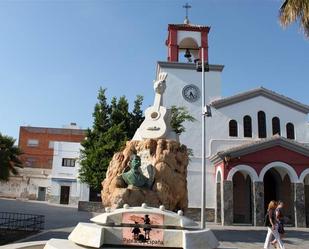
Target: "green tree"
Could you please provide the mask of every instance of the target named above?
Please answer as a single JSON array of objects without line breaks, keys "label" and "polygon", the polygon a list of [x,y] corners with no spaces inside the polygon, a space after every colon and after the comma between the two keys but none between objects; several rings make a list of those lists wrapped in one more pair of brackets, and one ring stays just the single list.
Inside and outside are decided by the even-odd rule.
[{"label": "green tree", "polygon": [[121,96],[117,102],[117,98],[116,100],[115,96],[112,100],[112,104],[110,120],[112,126],[114,124],[120,125],[123,129],[124,131],[128,132],[130,129],[130,122],[129,105],[127,99],[124,97],[126,96]]},{"label": "green tree", "polygon": [[[136,130],[141,124],[144,119],[142,109],[143,97],[137,94],[132,112],[129,111],[129,105],[127,100],[124,95],[118,99],[115,97],[112,98],[110,104],[107,102],[106,93],[106,89],[99,88],[99,91],[93,114],[93,124],[92,128],[87,129],[86,138],[82,143],[83,148],[81,152],[80,164],[81,164],[79,175],[80,181],[87,183],[93,188],[97,190],[101,190],[101,183],[105,177],[108,166],[115,152],[120,151],[128,140],[132,138]],[[185,121],[189,121],[193,122],[195,120],[184,107],[177,107],[173,106],[172,111],[171,124],[174,131],[178,134],[180,134],[185,131],[183,124]]]},{"label": "green tree", "polygon": [[110,104],[108,104],[106,96],[106,89],[100,88],[93,114],[94,121],[91,129],[87,129],[86,138],[82,143],[83,148],[81,152],[81,156],[80,160],[81,164],[79,175],[80,181],[88,183],[93,188],[97,190],[101,190],[101,182],[105,177],[108,166],[115,152],[120,151],[123,147],[128,139],[131,139],[135,132],[143,120],[142,112],[136,110],[141,109],[142,101],[143,99],[139,96],[136,97],[134,108],[132,112],[129,112],[129,105],[127,100],[124,95],[118,99],[115,97],[112,98]]},{"label": "green tree", "polygon": [[279,17],[281,25],[285,27],[291,24],[292,23],[299,21],[300,27],[304,32],[306,37],[309,38],[309,0],[285,0],[281,6],[279,12]]},{"label": "green tree", "polygon": [[11,137],[7,136],[5,136],[0,133],[0,181],[8,181],[10,176],[10,174],[17,175],[19,171],[15,168],[21,168],[23,167],[19,157],[22,153],[20,149],[16,146],[14,145],[15,141],[16,140]]},{"label": "green tree", "polygon": [[111,111],[111,107],[108,105],[107,100],[105,93],[106,93],[106,89],[101,88],[99,89],[98,98],[97,96],[98,101],[95,106],[93,114],[94,121],[93,125],[93,129],[102,132],[104,132],[108,130],[110,121],[109,120],[110,113]]},{"label": "green tree", "polygon": [[171,126],[175,133],[179,135],[184,132],[185,132],[184,122],[194,122],[196,119],[192,116],[190,114],[185,107],[177,107],[173,105],[171,108]]},{"label": "green tree", "polygon": [[132,138],[133,137],[135,132],[139,127],[143,121],[144,119],[142,108],[143,98],[143,96],[139,95],[138,94],[134,102],[134,106],[133,110],[130,114],[130,129],[128,133],[128,137]]}]

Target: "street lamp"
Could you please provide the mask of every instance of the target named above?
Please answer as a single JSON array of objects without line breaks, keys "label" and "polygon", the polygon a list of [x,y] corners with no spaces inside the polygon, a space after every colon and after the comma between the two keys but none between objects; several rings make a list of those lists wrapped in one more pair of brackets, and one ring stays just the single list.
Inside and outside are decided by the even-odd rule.
[{"label": "street lamp", "polygon": [[208,62],[204,63],[204,48],[201,48],[201,63],[199,59],[196,64],[196,69],[198,72],[202,72],[202,179],[201,200],[201,229],[205,229],[206,216],[205,218],[206,198],[205,194],[206,192],[206,128],[206,117],[207,117],[211,116],[211,112],[210,108],[207,104],[206,106],[205,85],[205,72],[209,72],[209,66]]}]

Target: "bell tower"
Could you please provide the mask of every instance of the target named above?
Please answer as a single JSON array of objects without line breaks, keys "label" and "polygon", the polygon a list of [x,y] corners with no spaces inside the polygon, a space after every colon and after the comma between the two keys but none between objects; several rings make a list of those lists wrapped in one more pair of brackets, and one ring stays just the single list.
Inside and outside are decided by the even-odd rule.
[{"label": "bell tower", "polygon": [[[168,48],[168,55],[167,62],[179,62],[179,56],[182,52],[189,63],[193,62],[201,61],[204,57],[204,63],[208,63],[208,34],[211,27],[199,25],[191,25],[188,16],[188,12],[191,6],[187,3],[182,7],[186,9],[186,15],[184,20],[184,24],[168,24],[168,37],[166,41],[166,44]],[[202,56],[202,51],[204,51],[204,56]]]},{"label": "bell tower", "polygon": [[188,62],[192,62],[196,60],[201,60],[202,56],[202,48],[204,48],[204,62],[208,62],[208,34],[211,27],[205,26],[197,25],[193,25],[189,24],[168,24],[168,37],[166,41],[166,44],[168,48],[168,55],[167,62],[179,62],[179,55],[183,52],[185,57],[188,59]]},{"label": "bell tower", "polygon": [[[195,122],[185,122],[184,126],[186,130],[179,138],[181,143],[192,149],[193,155],[189,164],[187,181],[188,179],[189,207],[201,207],[201,202],[200,193],[202,184],[201,177],[202,173],[201,169],[202,159],[201,139],[202,133],[202,113],[205,108],[210,106],[209,112],[215,115],[215,111],[211,106],[212,101],[221,98],[221,75],[224,66],[210,63],[208,53],[208,35],[210,30],[210,26],[191,24],[188,17],[188,10],[191,6],[187,4],[183,6],[186,10],[186,16],[183,24],[169,24],[166,45],[168,49],[167,54],[167,61],[157,61],[157,79],[159,79],[160,74],[163,73],[167,75],[166,84],[162,105],[168,109],[174,106],[186,108],[190,115],[195,118]],[[211,164],[207,156],[211,154],[212,135],[217,126],[213,118],[208,118],[206,121],[206,134],[205,138],[206,144],[206,169],[207,174],[206,179],[207,184],[206,189],[207,194],[206,197],[207,208],[215,207],[215,197],[213,189],[215,185],[214,168]],[[202,77],[205,82],[204,88],[202,82]],[[204,73],[201,69],[204,63]],[[203,104],[203,96],[206,100]]]}]

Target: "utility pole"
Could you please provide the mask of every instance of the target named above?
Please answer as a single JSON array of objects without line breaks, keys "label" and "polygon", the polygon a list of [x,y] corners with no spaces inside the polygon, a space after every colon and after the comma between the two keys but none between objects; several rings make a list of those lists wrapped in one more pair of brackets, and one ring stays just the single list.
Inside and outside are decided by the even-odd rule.
[{"label": "utility pole", "polygon": [[206,195],[206,143],[206,114],[205,107],[206,109],[205,84],[205,70],[204,53],[204,49],[203,47],[201,51],[202,55],[202,105],[202,179],[201,200],[201,229],[205,228],[206,217],[205,216],[206,198],[205,193]]}]

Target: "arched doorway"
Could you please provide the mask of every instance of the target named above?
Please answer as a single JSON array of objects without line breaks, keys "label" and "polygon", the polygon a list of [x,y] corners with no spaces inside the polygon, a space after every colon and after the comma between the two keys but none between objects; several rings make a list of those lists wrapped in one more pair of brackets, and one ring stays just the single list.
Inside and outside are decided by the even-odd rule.
[{"label": "arched doorway", "polygon": [[233,179],[233,222],[235,223],[252,224],[252,182],[250,176],[244,172],[239,171],[234,174]]},{"label": "arched doorway", "polygon": [[271,169],[267,171],[264,177],[264,202],[265,212],[267,209],[268,205],[271,200],[278,200],[279,198],[279,186],[281,186],[282,182],[280,174],[275,169]]},{"label": "arched doorway", "polygon": [[264,181],[264,204],[265,212],[266,212],[268,205],[271,200],[276,200],[276,201],[280,200],[284,202],[285,203],[284,212],[285,216],[289,218],[289,223],[293,223],[293,209],[292,194],[292,190],[290,178],[288,174],[282,169],[278,169],[272,168],[265,173],[263,183]]}]

